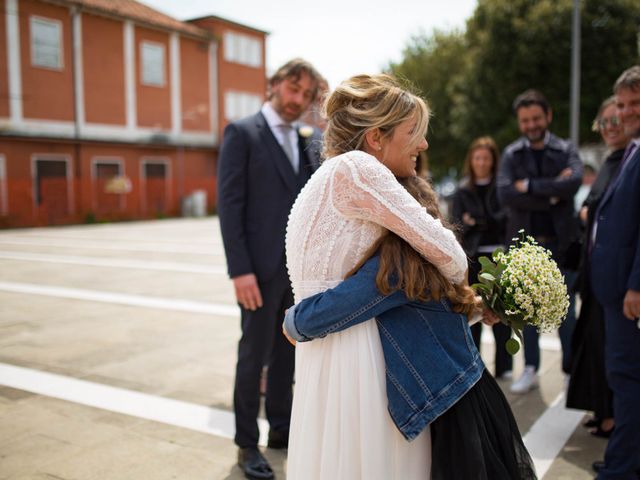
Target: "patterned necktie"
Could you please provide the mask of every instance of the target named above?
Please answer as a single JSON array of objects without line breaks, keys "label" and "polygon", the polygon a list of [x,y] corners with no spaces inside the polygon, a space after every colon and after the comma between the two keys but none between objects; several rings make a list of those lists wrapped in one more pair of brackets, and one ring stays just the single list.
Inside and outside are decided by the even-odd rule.
[{"label": "patterned necktie", "polygon": [[624,166],[627,162],[628,159],[632,157],[635,152],[636,148],[639,144],[634,141],[633,141],[628,144],[628,145],[625,150],[622,161],[620,169],[620,172]]},{"label": "patterned necktie", "polygon": [[290,124],[281,124],[279,127],[281,130],[283,136],[283,140],[282,147],[290,162],[292,166],[295,173],[298,174],[298,167],[295,156],[292,143],[290,138],[290,134],[293,128]]}]

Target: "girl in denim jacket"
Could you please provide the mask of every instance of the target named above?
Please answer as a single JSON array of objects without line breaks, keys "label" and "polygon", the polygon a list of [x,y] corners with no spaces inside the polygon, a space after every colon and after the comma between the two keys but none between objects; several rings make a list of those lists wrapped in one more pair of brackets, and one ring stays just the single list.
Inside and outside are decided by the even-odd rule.
[{"label": "girl in denim jacket", "polygon": [[[304,342],[346,329],[375,317],[377,323],[385,359],[388,408],[395,425],[408,440],[415,438],[427,425],[431,425],[432,447],[432,476],[433,480],[460,479],[512,480],[536,478],[533,464],[523,442],[509,405],[493,377],[487,372],[471,337],[467,318],[477,307],[474,293],[469,287],[454,285],[398,236],[389,232],[377,242],[344,282],[333,288],[304,299],[289,310],[285,319],[285,333],[291,340]],[[417,176],[401,180],[406,189],[436,218],[441,218],[435,194],[428,183]]]}]

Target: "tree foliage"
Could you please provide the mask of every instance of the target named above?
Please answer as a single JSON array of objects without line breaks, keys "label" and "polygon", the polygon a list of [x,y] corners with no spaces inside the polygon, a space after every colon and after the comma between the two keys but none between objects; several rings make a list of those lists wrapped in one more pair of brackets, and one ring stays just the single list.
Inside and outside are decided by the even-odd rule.
[{"label": "tree foliage", "polygon": [[[452,80],[460,77],[463,73],[466,47],[463,33],[458,31],[448,32],[434,31],[431,36],[423,35],[414,36],[404,51],[402,63],[391,66],[393,73],[399,77],[407,80],[417,88],[426,98],[433,113],[430,123],[428,139],[430,144],[437,145],[438,155],[434,157],[429,153],[431,170],[435,173],[444,173],[450,167],[455,165],[464,151],[452,133],[453,120],[451,102],[456,96],[456,83]],[[435,158],[437,163],[433,164]]]},{"label": "tree foliage", "polygon": [[[461,165],[467,147],[476,136],[491,134],[502,148],[519,136],[511,107],[514,98],[527,88],[537,88],[545,94],[552,105],[554,117],[551,127],[556,134],[567,138],[569,129],[570,93],[572,0],[479,0],[474,14],[467,22],[465,31],[423,33],[413,38],[405,50],[402,61],[389,67],[392,72],[413,82],[428,97],[434,113],[430,129],[430,166],[435,176],[441,176],[452,165]],[[580,142],[595,142],[600,139],[589,129],[601,102],[612,93],[611,87],[617,77],[624,69],[639,62],[640,3],[635,0],[583,0],[581,4],[581,57]]]}]

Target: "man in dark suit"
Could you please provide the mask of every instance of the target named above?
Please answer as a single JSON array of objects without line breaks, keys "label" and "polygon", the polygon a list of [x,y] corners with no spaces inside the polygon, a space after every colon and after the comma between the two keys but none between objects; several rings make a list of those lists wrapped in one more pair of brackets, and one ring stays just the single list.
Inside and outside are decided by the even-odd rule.
[{"label": "man in dark suit", "polygon": [[280,68],[270,80],[269,98],[258,113],[230,124],[225,129],[218,163],[218,211],[228,268],[241,309],[242,336],[239,343],[234,396],[236,426],[235,443],[239,446],[238,463],[248,478],[264,479],[274,478],[271,468],[257,447],[259,435],[257,420],[260,404],[260,376],[264,365],[268,366],[265,408],[270,427],[268,443],[269,448],[287,448],[292,400],[292,386],[294,367],[294,349],[280,332],[285,310],[294,303],[285,260],[285,233],[289,212],[296,197],[319,163],[319,139],[309,127],[300,128],[294,123],[304,112],[317,95],[320,76],[311,64],[301,59],[294,59]]},{"label": "man in dark suit", "polygon": [[640,267],[640,65],[624,71],[615,84],[614,89],[618,114],[626,134],[633,139],[625,152],[618,176],[610,185],[598,207],[591,245],[591,272],[594,288],[594,294],[603,307],[605,315],[605,362],[609,384],[614,394],[614,412],[615,426],[606,449],[604,462],[594,462],[594,469],[599,472],[598,479],[640,479],[640,375]]}]

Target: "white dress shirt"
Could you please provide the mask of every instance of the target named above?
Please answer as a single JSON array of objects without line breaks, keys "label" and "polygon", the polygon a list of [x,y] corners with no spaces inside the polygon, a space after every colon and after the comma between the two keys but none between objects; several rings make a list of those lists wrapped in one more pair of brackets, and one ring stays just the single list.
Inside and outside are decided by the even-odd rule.
[{"label": "white dress shirt", "polygon": [[298,139],[297,126],[284,121],[273,108],[270,102],[265,102],[261,108],[261,112],[265,118],[272,132],[280,145],[287,151],[285,147],[283,146],[285,141],[285,135],[280,127],[284,125],[292,127],[289,131],[288,140],[292,146],[293,158],[291,161],[294,172],[298,173],[299,163],[299,156]]}]

